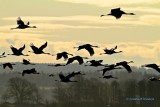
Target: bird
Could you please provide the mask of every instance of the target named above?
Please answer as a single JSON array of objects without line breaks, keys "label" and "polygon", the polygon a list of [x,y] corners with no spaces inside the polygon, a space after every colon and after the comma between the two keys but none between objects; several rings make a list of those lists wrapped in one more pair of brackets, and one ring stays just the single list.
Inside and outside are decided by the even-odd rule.
[{"label": "bird", "polygon": [[116,65],[114,64],[109,65],[105,66],[105,68],[101,70],[97,70],[99,71],[103,71],[102,75],[104,76],[104,74],[108,71],[110,71],[116,69],[121,69],[121,67],[116,67]]},{"label": "bird", "polygon": [[5,54],[5,52],[3,52],[1,56],[0,54],[0,58],[6,57]]},{"label": "bird", "polygon": [[131,63],[135,63],[133,61],[127,62],[128,61],[123,61],[121,62],[117,62],[115,66],[123,66],[128,72],[129,73],[133,72],[132,71],[131,67],[127,64]]},{"label": "bird", "polygon": [[83,44],[85,45],[81,45],[77,47],[73,47],[76,48],[78,48],[77,52],[78,51],[82,49],[85,49],[89,52],[90,56],[93,56],[95,52],[94,51],[93,47],[100,48],[98,46],[94,46],[90,44]]},{"label": "bird", "polygon": [[[70,53],[63,51],[65,52],[57,53],[56,56],[57,56],[56,59],[57,60],[61,59],[63,56],[64,60],[66,60],[68,59],[68,55],[74,56],[72,55],[74,54],[68,54]],[[54,56],[53,54],[52,56]]]},{"label": "bird", "polygon": [[118,79],[118,78],[111,75],[107,75],[99,78],[109,79],[113,78],[114,79]]},{"label": "bird", "polygon": [[16,64],[7,63],[3,63],[5,64],[1,64],[3,65],[3,69],[5,69],[7,67],[11,70],[13,70],[13,66],[11,66]]},{"label": "bird", "polygon": [[35,26],[29,26],[30,22],[27,22],[27,24],[24,24],[24,23],[20,17],[18,17],[17,20],[17,25],[19,25],[15,28],[11,28],[11,30],[16,29],[20,29],[33,28],[38,28]]},{"label": "bird", "polygon": [[159,79],[155,77],[152,77],[148,79],[151,81],[160,81],[160,79]]},{"label": "bird", "polygon": [[30,60],[23,59],[23,63],[21,64],[28,65],[30,64],[30,65],[34,65],[36,64],[31,64],[30,61]]},{"label": "bird", "polygon": [[26,74],[41,74],[34,69],[36,68],[31,68],[33,69],[29,69],[23,70],[22,75],[23,76]]},{"label": "bird", "polygon": [[45,43],[38,48],[39,47],[34,46],[33,42],[32,44],[31,42],[30,46],[33,51],[27,51],[35,54],[45,54],[52,55],[50,53],[46,53],[42,50],[47,47],[47,42],[45,42]]},{"label": "bird", "polygon": [[112,11],[108,14],[106,15],[101,15],[101,17],[110,15],[115,17],[116,19],[120,19],[123,14],[128,15],[136,15],[133,13],[127,13],[121,10],[121,8],[115,8],[110,10]]},{"label": "bird", "polygon": [[106,53],[100,53],[100,55],[105,54],[111,55],[117,53],[121,53],[123,51],[117,51],[119,52],[114,51],[118,48],[117,47],[116,45],[114,48],[109,49],[105,48],[104,51]]},{"label": "bird", "polygon": [[49,66],[53,66],[57,67],[62,66],[66,66],[63,64],[57,64],[53,65],[47,65]]},{"label": "bird", "polygon": [[28,56],[30,55],[25,55],[21,52],[25,49],[25,45],[21,47],[18,49],[14,47],[11,45],[10,47],[13,53],[14,54],[7,54],[9,55],[13,55],[18,56],[22,55],[23,56]]},{"label": "bird", "polygon": [[[89,60],[91,61],[87,61],[86,63],[90,63],[89,67],[90,66],[94,66],[96,67],[99,66],[106,66],[102,64],[100,64],[104,61],[102,60]],[[84,65],[87,66],[89,65]]]},{"label": "bird", "polygon": [[159,72],[160,74],[160,69],[158,65],[154,63],[150,64],[146,64],[141,66],[144,67],[146,67],[151,68]]},{"label": "bird", "polygon": [[[74,72],[70,73],[66,76],[63,75],[61,71],[59,74],[59,79],[60,77],[61,82],[78,82],[76,81],[71,81],[70,79],[75,76]],[[55,81],[57,81],[56,79]]]},{"label": "bird", "polygon": [[67,65],[75,61],[76,59],[78,61],[79,65],[83,64],[84,63],[83,59],[89,59],[87,57],[75,56],[70,58],[69,58],[66,64]]}]

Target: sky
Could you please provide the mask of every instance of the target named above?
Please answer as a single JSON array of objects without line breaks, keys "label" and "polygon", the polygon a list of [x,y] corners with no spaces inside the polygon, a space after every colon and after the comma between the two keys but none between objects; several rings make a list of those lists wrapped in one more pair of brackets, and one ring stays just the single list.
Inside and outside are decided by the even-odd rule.
[{"label": "sky", "polygon": [[[26,44],[26,48],[23,53],[28,53],[28,51],[31,51],[30,44],[31,43],[35,44],[36,46],[40,46],[47,41],[49,46],[43,51],[48,52],[55,54],[62,51],[66,51],[74,54],[75,55],[87,56],[91,59],[103,59],[105,63],[113,63],[125,60],[128,61],[133,60],[135,63],[131,65],[139,66],[146,63],[155,63],[160,64],[160,38],[159,34],[160,24],[160,0],[0,0],[0,36],[1,38],[0,53],[6,52],[7,54],[12,53],[10,46],[12,45],[18,48]],[[41,55],[37,55],[31,54],[27,57],[22,56],[18,57],[14,56],[9,56],[5,58],[1,58],[0,62],[21,62],[23,58],[32,60],[30,62],[47,63],[66,63],[62,60],[58,60],[58,62],[54,56]],[[110,10],[119,7],[126,12],[132,12],[136,14],[135,16],[123,15],[121,19],[117,20],[112,16],[100,17],[101,14],[106,14],[110,13]],[[96,54],[92,57],[84,50],[78,51],[72,47],[81,45],[86,43],[89,43],[101,47],[95,49]],[[21,17],[21,18],[25,23],[30,22],[30,25],[37,26],[37,29],[10,30],[10,28],[16,27],[16,21],[17,17]],[[112,55],[104,55],[100,56],[99,53],[103,53],[103,48],[112,48],[117,45],[118,47],[117,51],[123,51],[123,53]]]}]

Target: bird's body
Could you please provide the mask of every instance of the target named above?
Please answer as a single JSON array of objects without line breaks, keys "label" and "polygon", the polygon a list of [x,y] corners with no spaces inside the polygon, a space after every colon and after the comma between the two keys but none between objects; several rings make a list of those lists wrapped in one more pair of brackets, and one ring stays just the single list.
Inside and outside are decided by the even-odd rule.
[{"label": "bird's body", "polygon": [[142,67],[146,67],[151,68],[159,72],[160,74],[160,69],[158,65],[153,63],[154,64],[148,64],[142,65]]},{"label": "bird's body", "polygon": [[65,76],[61,73],[63,72],[59,73],[59,77],[62,83],[63,82],[77,82],[75,81],[71,81],[70,79],[75,76],[74,72],[71,73],[66,76]]},{"label": "bird's body", "polygon": [[6,67],[10,68],[10,70],[13,70],[13,66],[11,66],[16,64],[7,63],[3,63],[5,64],[1,64],[3,65],[3,69],[7,68]]},{"label": "bird's body", "polygon": [[13,53],[14,54],[7,54],[9,55],[13,55],[18,56],[22,55],[23,56],[27,56],[29,55],[25,55],[21,52],[25,49],[25,45],[22,47],[18,49],[14,47],[11,45],[10,47]]},{"label": "bird's body", "polygon": [[114,8],[116,9],[111,9],[111,12],[109,14],[105,15],[101,15],[101,17],[109,15],[113,16],[117,19],[120,19],[122,15],[125,15],[123,14],[128,15],[136,15],[133,13],[127,13],[123,11],[119,8]]},{"label": "bird's body", "polygon": [[30,23],[29,22],[26,24],[24,24],[24,23],[19,16],[17,19],[17,25],[19,25],[15,28],[10,28],[13,29],[21,29],[32,28],[36,28],[36,26],[29,26]]},{"label": "bird's body", "polygon": [[88,66],[96,66],[94,67],[101,66],[105,66],[102,64],[100,64],[104,61],[102,60],[96,60],[98,61],[94,60],[89,60],[91,61],[87,61],[86,63],[90,62],[90,65]]},{"label": "bird's body", "polygon": [[69,58],[66,64],[67,65],[75,61],[76,59],[80,65],[84,63],[83,59],[89,59],[87,57],[75,56],[70,58]]},{"label": "bird's body", "polygon": [[104,76],[104,74],[108,71],[110,71],[116,69],[122,69],[119,67],[116,68],[115,64],[110,64],[112,65],[107,65],[104,69],[100,70],[97,71],[103,71],[102,75]]},{"label": "bird's body", "polygon": [[23,70],[22,75],[23,76],[26,74],[40,74],[34,69],[36,68],[32,68],[32,69]]},{"label": "bird's body", "polygon": [[68,55],[74,56],[72,55],[74,54],[69,54],[69,53],[64,51],[64,52],[59,53],[55,54],[57,55],[56,60],[58,60],[62,58],[63,56],[64,60],[66,60],[68,59]]},{"label": "bird's body", "polygon": [[[31,43],[30,46],[33,51],[32,53],[37,54],[46,54],[50,55],[50,53],[46,53],[43,51],[47,46],[47,42],[45,43],[41,46],[39,48],[33,45],[35,44]],[[32,51],[27,51],[30,52]]]},{"label": "bird's body", "polygon": [[124,61],[116,63],[115,67],[116,66],[123,66],[128,72],[129,73],[133,72],[132,71],[131,67],[127,64],[132,63],[133,63],[133,61],[127,62],[128,61]]},{"label": "bird's body", "polygon": [[30,65],[34,65],[36,64],[31,64],[30,61],[30,60],[23,59],[23,63],[21,64],[28,65],[30,64]]},{"label": "bird's body", "polygon": [[94,46],[90,44],[83,44],[85,45],[81,45],[77,47],[73,47],[76,48],[78,48],[78,51],[82,49],[85,49],[89,52],[90,56],[93,56],[95,52],[94,51],[93,47],[99,48],[97,47],[99,46]]},{"label": "bird's body", "polygon": [[117,53],[121,53],[123,51],[114,51],[118,48],[117,47],[116,45],[114,48],[109,49],[105,48],[104,51],[106,53],[102,53],[99,55],[106,54],[111,55]]}]

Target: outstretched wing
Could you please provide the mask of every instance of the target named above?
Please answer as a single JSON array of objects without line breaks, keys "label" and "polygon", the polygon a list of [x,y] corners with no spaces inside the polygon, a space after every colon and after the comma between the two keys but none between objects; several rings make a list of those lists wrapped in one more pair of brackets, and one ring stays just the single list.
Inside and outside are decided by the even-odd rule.
[{"label": "outstretched wing", "polygon": [[47,47],[47,42],[45,43],[40,47],[38,48],[41,50],[42,50]]},{"label": "outstretched wing", "polygon": [[92,47],[87,47],[85,48],[90,54],[90,56],[93,56],[94,55],[94,51]]},{"label": "outstretched wing", "polygon": [[62,54],[58,53],[56,59],[57,60],[61,59],[62,58]]},{"label": "outstretched wing", "polygon": [[117,49],[117,46],[113,47],[115,48],[111,48],[111,51],[113,51]]},{"label": "outstretched wing", "polygon": [[62,81],[66,81],[68,79],[61,73],[60,72],[59,77],[61,80]]},{"label": "outstretched wing", "polygon": [[31,43],[30,46],[31,47],[33,51],[35,51],[39,50],[36,46],[35,47],[33,43]]},{"label": "outstretched wing", "polygon": [[22,52],[25,48],[25,44],[23,47],[19,48],[19,51]]},{"label": "outstretched wing", "polygon": [[78,61],[80,65],[84,63],[83,58],[79,56],[78,56],[74,59]]},{"label": "outstretched wing", "polygon": [[123,64],[125,65],[121,65],[129,72],[127,73],[131,73],[132,72],[131,67],[127,64]]},{"label": "outstretched wing", "polygon": [[68,55],[67,54],[63,54],[63,57],[66,61],[68,59]]},{"label": "outstretched wing", "polygon": [[17,25],[25,25],[23,21],[22,21],[20,17],[18,17],[17,20]]},{"label": "outstretched wing", "polygon": [[67,65],[71,63],[76,59],[73,58],[69,58],[66,64]]},{"label": "outstretched wing", "polygon": [[11,45],[10,47],[13,53],[17,52],[18,50],[14,47]]}]

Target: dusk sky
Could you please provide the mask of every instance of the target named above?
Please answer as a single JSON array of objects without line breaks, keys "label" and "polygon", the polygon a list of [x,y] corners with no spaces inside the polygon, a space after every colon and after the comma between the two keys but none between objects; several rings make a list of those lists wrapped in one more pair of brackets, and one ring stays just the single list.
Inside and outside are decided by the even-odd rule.
[{"label": "dusk sky", "polygon": [[[72,53],[76,55],[86,56],[92,59],[104,59],[104,63],[113,63],[124,60],[128,61],[132,60],[136,63],[132,64],[133,65],[139,66],[146,63],[156,63],[160,65],[160,4],[160,0],[0,0],[0,36],[1,38],[0,53],[6,52],[7,54],[12,53],[10,49],[10,44],[18,48],[26,44],[26,48],[23,53],[31,55],[27,57],[23,57],[9,56],[5,58],[1,58],[0,61],[11,62],[21,62],[23,58],[29,59],[33,62],[52,63],[59,63],[64,62],[63,60],[57,61],[54,56],[40,55],[35,55],[31,53],[27,53],[32,49],[28,46],[33,42],[37,47],[43,44],[47,41],[49,46],[43,51],[50,52],[54,54],[62,51],[66,51]],[[121,19],[117,20],[112,16],[99,17],[102,14],[108,14],[112,8],[116,8],[120,6],[122,10],[126,12],[132,12],[136,14],[132,16],[130,15],[123,15]],[[84,50],[78,51],[72,47],[87,43],[88,43],[95,45],[97,45],[101,48],[95,49],[96,54],[92,57],[89,56],[88,52]],[[21,18],[26,24],[29,20],[31,26],[37,26],[37,29],[11,30],[9,28],[17,27],[16,22],[17,17],[21,17]],[[117,51],[124,51],[121,53],[110,56],[111,55],[104,55],[100,56],[99,53],[102,53],[104,48],[112,48],[117,45],[118,47]]]}]

